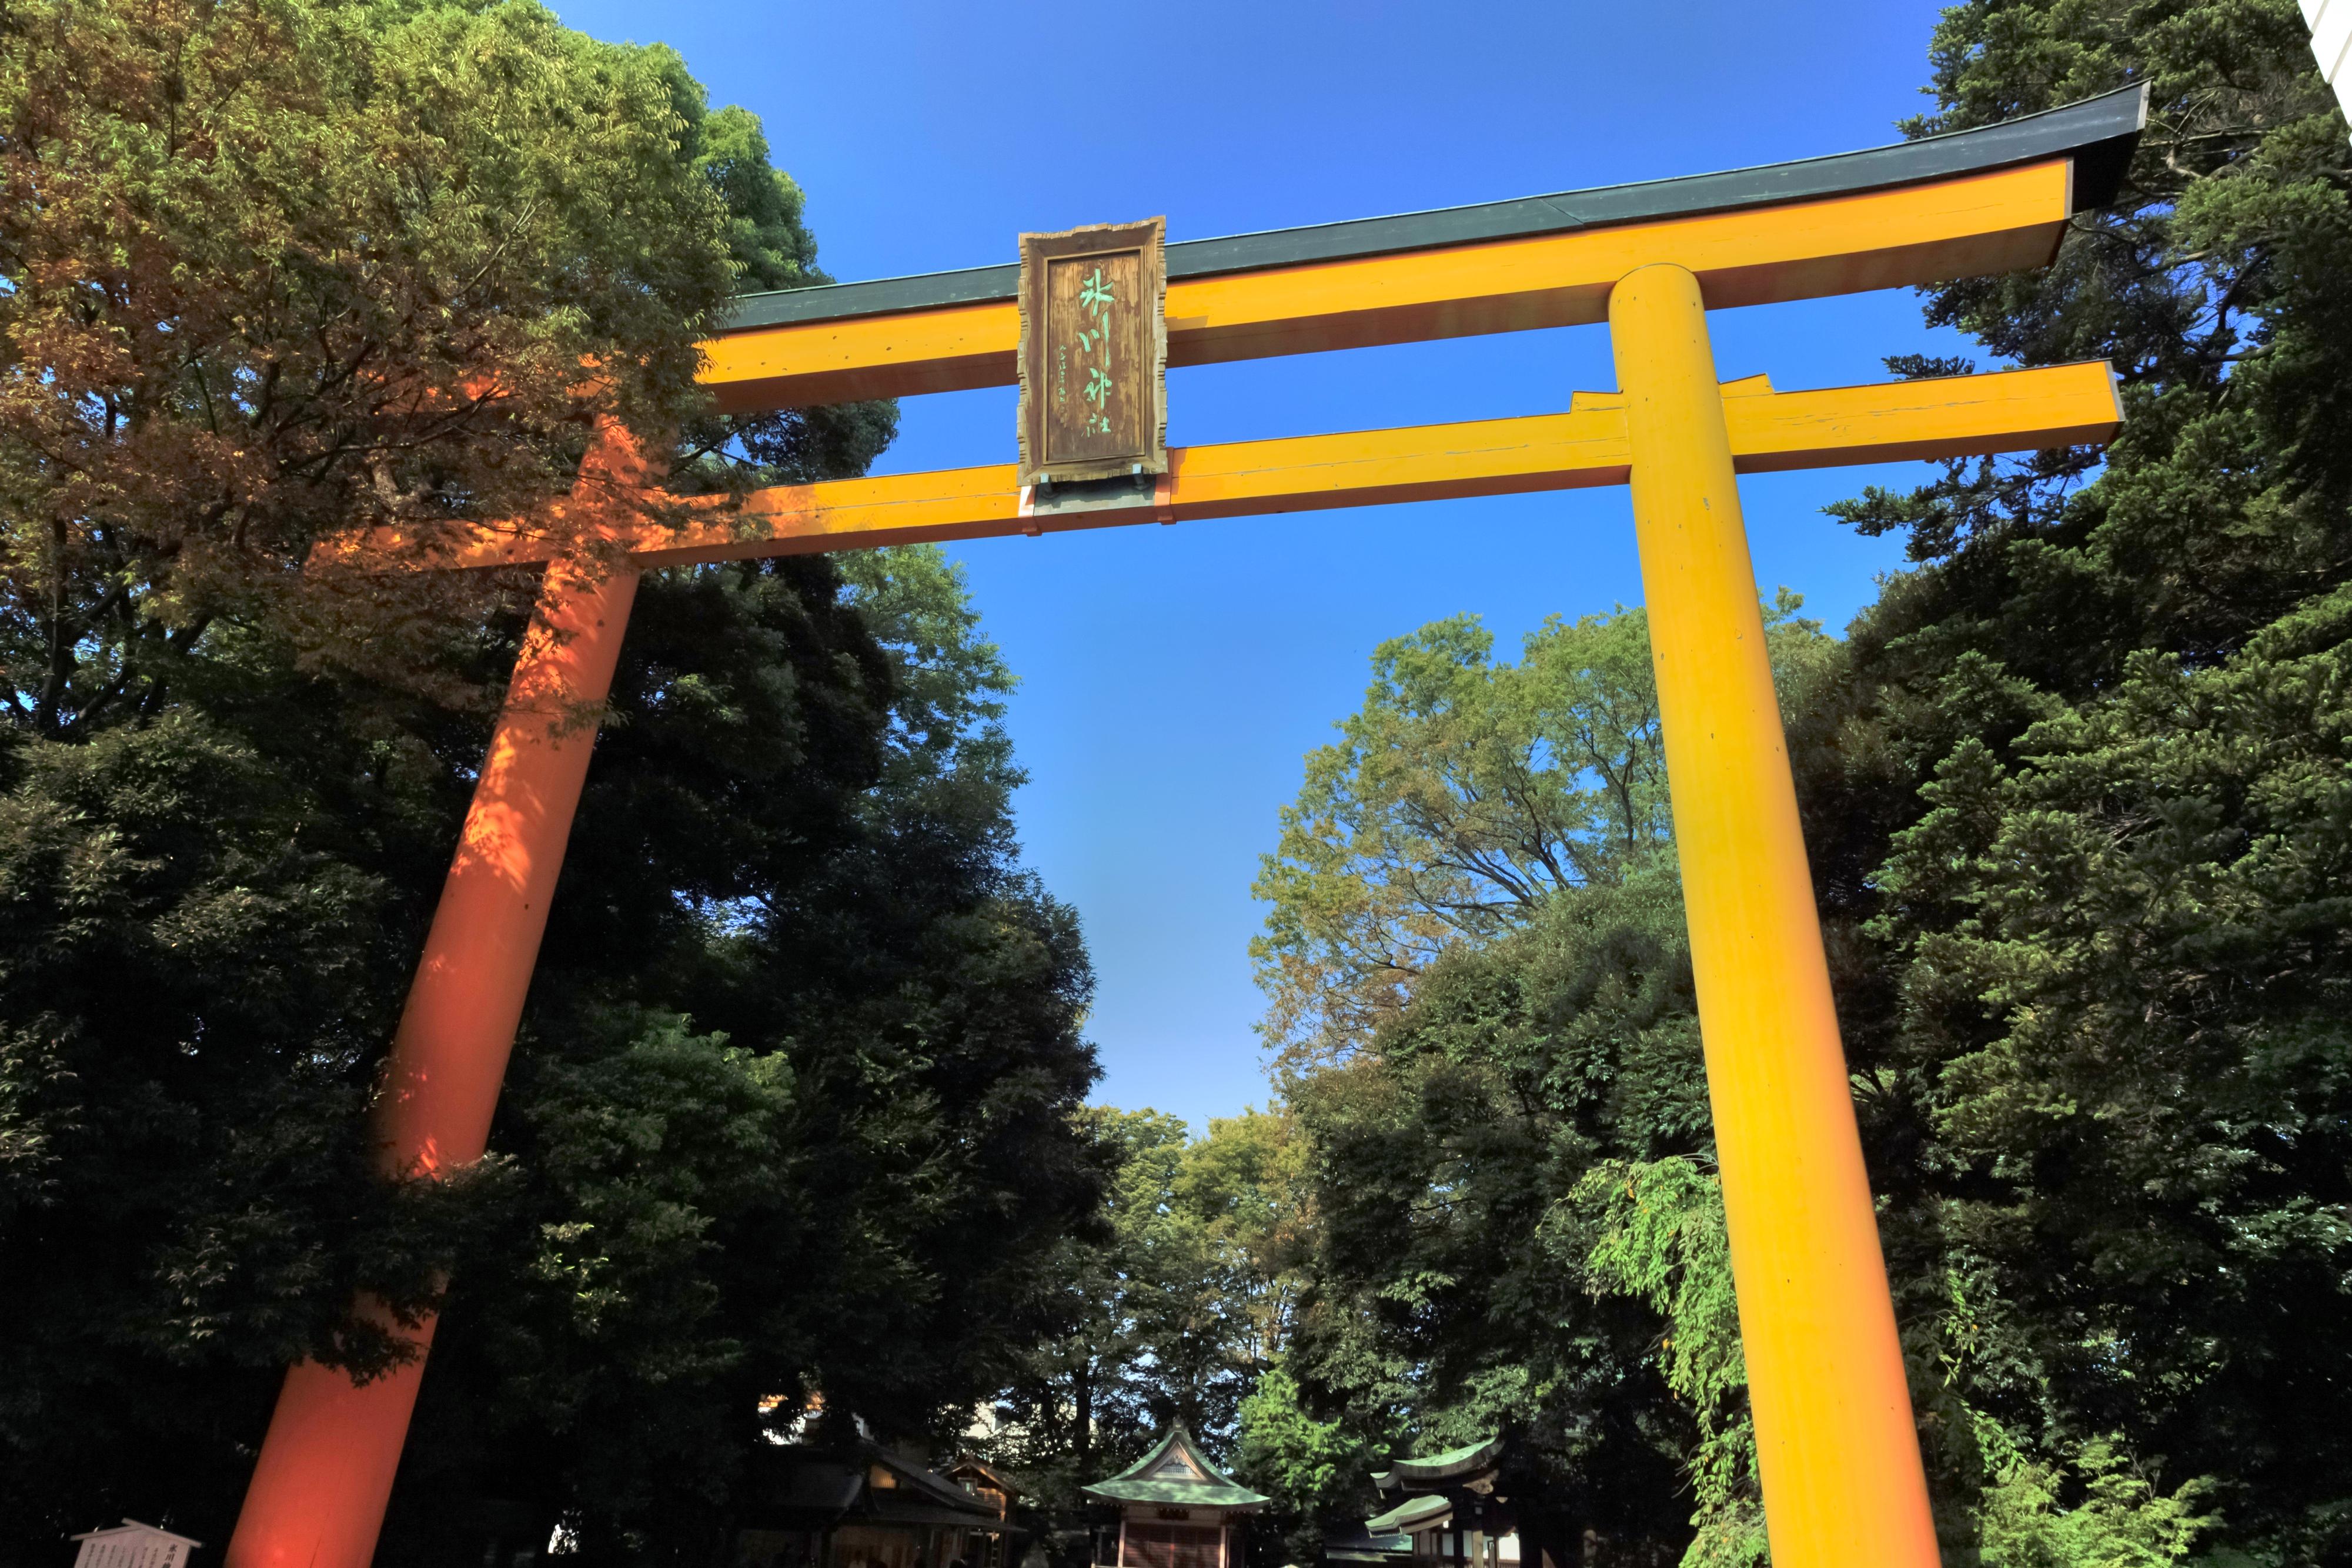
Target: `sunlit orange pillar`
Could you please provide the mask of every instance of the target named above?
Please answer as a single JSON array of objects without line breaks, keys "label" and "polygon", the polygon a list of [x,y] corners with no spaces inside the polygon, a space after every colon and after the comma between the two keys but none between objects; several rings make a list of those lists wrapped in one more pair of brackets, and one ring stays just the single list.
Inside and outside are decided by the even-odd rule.
[{"label": "sunlit orange pillar", "polygon": [[[607,698],[637,583],[636,570],[559,561],[550,568],[481,773],[387,1062],[376,1127],[387,1172],[436,1176],[480,1158],[486,1143],[595,737],[594,713]],[[407,1331],[418,1354],[393,1374],[356,1387],[346,1373],[307,1361],[289,1371],[226,1554],[226,1568],[369,1568],[392,1488],[435,1325]],[[604,430],[575,495],[589,503],[623,494],[642,477],[625,432]]]},{"label": "sunlit orange pillar", "polygon": [[1639,268],[1616,284],[1609,306],[1615,362],[1627,402],[1631,480],[1708,1080],[1774,1568],[1935,1568],[1938,1555],[1870,1190],[1866,1178],[1698,280],[1680,266]]}]

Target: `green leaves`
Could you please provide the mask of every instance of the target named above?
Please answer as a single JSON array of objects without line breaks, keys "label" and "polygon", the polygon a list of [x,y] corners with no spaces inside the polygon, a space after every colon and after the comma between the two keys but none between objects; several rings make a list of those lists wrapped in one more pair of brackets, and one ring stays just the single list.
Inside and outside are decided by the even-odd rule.
[{"label": "green leaves", "polygon": [[1593,1295],[1626,1294],[1644,1302],[1665,1324],[1659,1353],[1668,1390],[1689,1411],[1700,1433],[1688,1462],[1695,1495],[1694,1538],[1682,1557],[1683,1568],[1727,1568],[1769,1561],[1752,1417],[1747,1409],[1745,1372],[1720,1182],[1715,1172],[1685,1155],[1651,1162],[1606,1162],[1593,1166],[1570,1194],[1563,1218],[1571,1214],[1570,1231],[1590,1239],[1580,1263]]},{"label": "green leaves", "polygon": [[1213,1453],[1233,1452],[1237,1421],[1288,1337],[1306,1214],[1303,1138],[1288,1115],[1254,1111],[1212,1121],[1206,1138],[1193,1139],[1181,1119],[1154,1112],[1087,1107],[1079,1119],[1111,1170],[1097,1228],[1066,1241],[1045,1278],[1070,1304],[1067,1331],[1032,1351],[999,1400],[991,1453],[1036,1484],[1034,1506],[1072,1528],[1081,1521],[1079,1487],[1138,1458],[1169,1422],[1181,1419]]},{"label": "green leaves", "polygon": [[[1612,1226],[1592,1173],[1696,1171],[1711,1140],[1643,617],[1626,611],[1540,629],[1516,666],[1493,664],[1487,633],[1461,618],[1381,646],[1364,710],[1342,723],[1343,742],[1317,755],[1259,888],[1276,905],[1257,950],[1271,1000],[1269,1034],[1286,1029],[1285,1086],[1312,1149],[1314,1218],[1291,1365],[1311,1409],[1362,1443],[1461,1441],[1508,1430],[1529,1469],[1513,1484],[1542,1505],[1530,1531],[1594,1531],[1640,1551],[1679,1551],[1689,1537],[1681,1468],[1687,1448],[1720,1452],[1716,1391],[1702,1420],[1653,1351],[1661,1301],[1590,1258]],[[1835,669],[1832,646],[1784,591],[1766,611],[1783,705],[1797,706]],[[1711,1550],[1754,1535],[1753,1481],[1717,1488],[1702,1510]],[[1727,1262],[1692,1268],[1728,1304]]]},{"label": "green leaves", "polygon": [[1319,1548],[1325,1522],[1343,1529],[1349,1506],[1366,1492],[1365,1476],[1376,1465],[1377,1452],[1341,1421],[1319,1419],[1305,1406],[1298,1381],[1286,1363],[1278,1359],[1265,1371],[1240,1406],[1234,1469],[1236,1477],[1272,1500],[1276,1523],[1292,1523],[1280,1546],[1294,1561]]},{"label": "green leaves", "polygon": [[1703,1152],[1708,1123],[1679,900],[1674,882],[1654,871],[1622,883],[1556,891],[1519,929],[1486,946],[1461,945],[1434,964],[1401,1015],[1347,1062],[1296,1077],[1291,1102],[1312,1143],[1316,1223],[1291,1361],[1318,1415],[1339,1414],[1359,1441],[1432,1445],[1509,1431],[1529,1467],[1514,1486],[1571,1538],[1589,1526],[1610,1539],[1678,1551],[1686,1535],[1680,1454],[1699,1437],[1689,1409],[1678,1406],[1654,1354],[1658,1319],[1637,1293],[1591,1291],[1586,1262],[1598,1237],[1584,1185],[1593,1170]]},{"label": "green leaves", "polygon": [[[1300,797],[1283,811],[1279,846],[1265,858],[1254,892],[1274,906],[1252,950],[1270,1008],[1262,1029],[1289,1071],[1345,1058],[1401,1011],[1431,966],[1455,945],[1488,942],[1521,925],[1558,890],[1620,884],[1667,864],[1671,820],[1644,616],[1636,609],[1566,622],[1555,618],[1527,637],[1518,665],[1492,663],[1493,638],[1474,617],[1453,617],[1379,646],[1363,709],[1340,723],[1342,740],[1308,755]],[[1783,685],[1801,685],[1821,656],[1819,625],[1795,618],[1802,601],[1785,591],[1767,608],[1768,639]]]},{"label": "green leaves", "polygon": [[615,414],[690,487],[858,474],[896,428],[891,406],[721,419],[694,386],[698,342],[736,288],[822,282],[799,194],[746,112],[714,111],[674,53],[593,41],[528,0],[254,0],[128,7],[98,0],[36,0],[0,22],[0,664],[13,726],[0,765],[0,1286],[14,1333],[0,1406],[0,1537],[43,1542],[113,1505],[224,1540],[284,1361],[314,1351],[365,1375],[384,1365],[384,1335],[349,1306],[362,1286],[402,1312],[446,1307],[384,1547],[387,1562],[478,1554],[456,1531],[481,1496],[518,1499],[593,1556],[698,1555],[765,1417],[814,1390],[894,1439],[961,1425],[1028,1346],[1067,1324],[1043,1263],[1099,1201],[1103,1171],[1070,1119],[1097,1070],[1079,1031],[1090,981],[1075,920],[1017,867],[1008,803],[1020,777],[999,722],[1010,676],[943,558],[916,549],[861,561],[854,588],[824,559],[653,572],[643,582],[492,1142],[496,1154],[460,1181],[392,1189],[372,1174],[364,1113],[519,636],[530,580],[470,573],[340,574],[310,563],[320,539],[389,526],[420,547],[487,521],[534,517],[573,484],[592,414]]},{"label": "green leaves", "polygon": [[2190,1481],[2166,1494],[2133,1468],[2114,1439],[2101,1437],[2087,1443],[2074,1466],[2063,1469],[2018,1460],[1986,1494],[1981,1552],[1986,1568],[2165,1568],[2184,1560],[2201,1535],[2219,1520],[2193,1511],[2214,1490],[2208,1481]]},{"label": "green leaves", "polygon": [[436,614],[482,605],[481,591],[424,577],[326,586],[302,569],[319,540],[355,529],[397,527],[420,549],[482,521],[534,515],[572,485],[588,413],[611,412],[656,444],[698,407],[696,343],[731,284],[726,211],[688,146],[700,99],[673,97],[674,57],[589,40],[531,3],[472,6],[294,0],[128,11],[92,0],[43,0],[0,25],[0,173],[11,193],[0,231],[0,644],[21,717],[55,735],[120,721],[223,619],[266,626],[324,660],[448,695],[466,686]]},{"label": "green leaves", "polygon": [[[2352,1239],[2325,1218],[2347,1202],[2345,1014],[2343,589],[2352,561],[2346,304],[2352,270],[2352,148],[2285,0],[2178,0],[2126,5],[1981,0],[1947,9],[1932,53],[1940,114],[1915,130],[1979,124],[2135,78],[2149,85],[2151,117],[2115,210],[2081,218],[2048,271],[1932,290],[1928,317],[1970,330],[1990,355],[2030,362],[2104,355],[2122,372],[2127,423],[2109,449],[1960,465],[1906,497],[1874,493],[1837,512],[1867,528],[1908,528],[1918,570],[1889,582],[1791,736],[1850,1044],[1908,1341],[1948,1374],[1919,1387],[1949,1547],[1982,1510],[1986,1562],[2170,1562],[2190,1550],[2193,1514],[2217,1511],[2216,1538],[2262,1556],[2331,1562],[2345,1550],[2332,1447],[2275,1436],[2312,1416],[2304,1390],[2333,1384],[2347,1356],[2339,1291]],[[1964,1279],[1971,1305],[1961,1355],[1946,1295]],[[1975,1423],[2005,1434],[1997,1445],[1953,1436]]]},{"label": "green leaves", "polygon": [[1342,1055],[1398,1009],[1431,963],[1455,942],[1488,939],[1523,920],[1553,888],[1618,880],[1655,857],[1670,832],[1644,623],[1636,612],[1566,624],[1555,621],[1529,637],[1520,665],[1491,664],[1492,637],[1470,616],[1438,622],[1379,647],[1364,709],[1340,724],[1343,740],[1309,755],[1299,800],[1284,810],[1282,836],[1254,891],[1275,906],[1252,950],[1271,1001],[1266,1033],[1297,1064]]},{"label": "green leaves", "polygon": [[[2129,418],[2112,447],[1962,462],[1908,494],[1874,490],[1832,511],[1866,532],[1906,531],[1916,570],[1890,579],[1843,643],[1797,635],[1779,649],[1784,714],[1948,1561],[2022,1564],[2341,1560],[2347,1550],[2333,1390],[2352,1385],[2342,1285],[2352,1260],[2352,1032],[2348,601],[2352,560],[2352,150],[2289,0],[1975,0],[1946,8],[1930,51],[1938,110],[1914,132],[1979,125],[2145,80],[2152,116],[2114,211],[2079,215],[2052,268],[1930,290],[1927,319],[1969,331],[1996,361],[2113,360]],[[1381,649],[1367,703],[1310,770],[1259,886],[1275,909],[1257,951],[1294,1105],[1313,1143],[1318,1225],[1291,1361],[1307,1412],[1361,1437],[1510,1422],[1549,1469],[1524,1483],[1601,1533],[1704,1562],[1757,1560],[1758,1529],[1693,1020],[1660,815],[1643,853],[1621,852],[1591,752],[1563,745],[1558,716],[1647,679],[1638,646],[1613,664],[1591,638],[1624,621],[1546,631],[1592,685],[1548,688],[1537,655],[1502,666],[1475,622],[1444,622]],[[1676,1530],[1688,1506],[1642,1461],[1670,1457],[1698,1481],[1697,1541]],[[1967,363],[1898,356],[1895,374],[1950,373]],[[1634,756],[1643,726],[1615,724],[1615,755]]]}]

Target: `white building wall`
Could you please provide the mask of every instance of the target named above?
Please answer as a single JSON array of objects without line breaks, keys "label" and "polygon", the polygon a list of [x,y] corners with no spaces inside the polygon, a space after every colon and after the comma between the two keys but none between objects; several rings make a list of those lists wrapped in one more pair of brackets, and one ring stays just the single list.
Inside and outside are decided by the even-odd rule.
[{"label": "white building wall", "polygon": [[2348,118],[2352,120],[2352,0],[2301,0],[2302,9],[2313,33],[2313,47],[2324,77],[2333,88]]}]

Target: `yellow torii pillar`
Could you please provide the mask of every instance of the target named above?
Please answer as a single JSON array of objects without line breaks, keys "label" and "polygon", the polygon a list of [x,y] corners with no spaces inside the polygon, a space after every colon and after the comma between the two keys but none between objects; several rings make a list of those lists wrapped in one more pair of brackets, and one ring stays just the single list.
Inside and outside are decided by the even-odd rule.
[{"label": "yellow torii pillar", "polygon": [[1608,310],[1632,455],[1630,477],[1706,1069],[1773,1561],[1782,1568],[1932,1568],[1939,1562],[1896,1327],[1862,1152],[1699,282],[1686,268],[1664,263],[1633,270],[1613,287]]}]

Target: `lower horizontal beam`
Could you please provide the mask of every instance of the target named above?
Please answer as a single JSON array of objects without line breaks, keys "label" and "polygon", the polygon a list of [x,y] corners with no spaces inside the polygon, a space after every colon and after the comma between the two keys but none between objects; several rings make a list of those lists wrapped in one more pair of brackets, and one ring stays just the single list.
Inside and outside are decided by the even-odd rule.
[{"label": "lower horizontal beam", "polygon": [[[785,486],[683,504],[683,517],[647,523],[626,548],[640,565],[657,566],[1195,519],[1624,484],[1631,462],[1622,393],[1578,393],[1565,413],[1171,449],[1170,473],[1153,492],[1124,502],[1076,508],[1030,504],[1010,464]],[[1723,386],[1727,420],[1738,471],[1766,472],[2105,443],[2120,425],[2121,411],[2106,365],[2089,363],[1966,377],[1779,393],[1761,376]],[[343,559],[373,569],[490,567],[549,560],[566,537],[556,528],[480,528],[449,550],[425,554],[386,536],[373,536]]]}]

